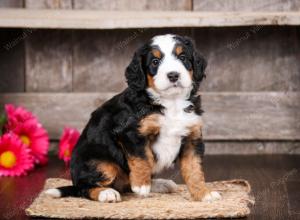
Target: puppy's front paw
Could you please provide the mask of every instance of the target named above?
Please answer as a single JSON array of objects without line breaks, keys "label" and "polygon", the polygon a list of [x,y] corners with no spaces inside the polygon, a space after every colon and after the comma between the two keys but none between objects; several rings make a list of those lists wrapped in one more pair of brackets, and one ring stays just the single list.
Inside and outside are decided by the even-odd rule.
[{"label": "puppy's front paw", "polygon": [[104,190],[99,193],[98,200],[101,202],[109,202],[107,203],[114,202],[119,202],[121,201],[121,197],[119,192],[111,188],[109,188]]},{"label": "puppy's front paw", "polygon": [[151,192],[158,193],[172,193],[177,191],[178,187],[176,183],[174,181],[166,179],[153,179],[152,182],[151,188]]},{"label": "puppy's front paw", "polygon": [[144,196],[145,197],[149,195],[151,187],[150,185],[144,185],[140,186],[132,186],[131,188],[133,192],[141,196]]},{"label": "puppy's front paw", "polygon": [[208,192],[202,199],[202,201],[207,202],[215,201],[216,200],[220,200],[221,198],[221,197],[220,193],[219,193],[215,191],[210,191],[212,192]]}]

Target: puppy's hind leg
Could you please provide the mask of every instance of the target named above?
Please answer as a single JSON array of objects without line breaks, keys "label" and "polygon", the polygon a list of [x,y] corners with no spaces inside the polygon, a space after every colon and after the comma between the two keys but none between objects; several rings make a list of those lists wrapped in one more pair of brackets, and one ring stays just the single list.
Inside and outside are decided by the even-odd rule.
[{"label": "puppy's hind leg", "polygon": [[106,187],[94,187],[96,188],[89,189],[88,192],[89,198],[96,201],[112,203],[116,202],[120,202],[121,201],[121,197],[120,193],[116,190],[112,188]]},{"label": "puppy's hind leg", "polygon": [[102,178],[103,179],[96,183],[97,186],[96,186],[92,188],[86,189],[84,195],[89,198],[96,201],[105,202],[119,202],[121,201],[121,197],[120,192],[116,190],[119,188],[115,186],[116,180],[118,180],[119,179],[122,172],[119,166],[113,163],[105,162],[101,161],[103,162],[98,162],[96,165],[96,171],[100,173]]}]

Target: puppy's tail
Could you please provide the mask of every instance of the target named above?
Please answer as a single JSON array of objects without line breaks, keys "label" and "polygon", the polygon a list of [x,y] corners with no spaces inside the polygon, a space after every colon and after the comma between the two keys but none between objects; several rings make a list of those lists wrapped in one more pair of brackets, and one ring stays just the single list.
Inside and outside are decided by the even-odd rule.
[{"label": "puppy's tail", "polygon": [[65,197],[80,197],[80,191],[77,187],[73,186],[62,186],[64,187],[53,188],[46,190],[45,193],[51,196],[56,198]]}]

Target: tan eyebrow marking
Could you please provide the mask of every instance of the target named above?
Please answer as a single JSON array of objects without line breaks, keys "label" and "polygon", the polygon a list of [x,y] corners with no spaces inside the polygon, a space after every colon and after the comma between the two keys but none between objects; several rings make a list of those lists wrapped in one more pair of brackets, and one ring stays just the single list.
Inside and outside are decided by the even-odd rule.
[{"label": "tan eyebrow marking", "polygon": [[176,55],[180,55],[183,51],[183,47],[179,45],[180,46],[176,46],[175,51]]},{"label": "tan eyebrow marking", "polygon": [[153,49],[152,52],[152,53],[155,57],[160,59],[162,55],[161,56],[161,52],[157,49]]}]

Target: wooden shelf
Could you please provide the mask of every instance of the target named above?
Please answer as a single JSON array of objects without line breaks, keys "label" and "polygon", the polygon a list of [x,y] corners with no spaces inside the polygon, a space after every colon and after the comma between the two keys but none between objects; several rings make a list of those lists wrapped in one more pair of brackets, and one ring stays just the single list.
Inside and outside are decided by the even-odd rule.
[{"label": "wooden shelf", "polygon": [[245,12],[241,13],[237,12],[200,12],[168,11],[119,11],[107,11],[85,10],[43,10],[21,9],[0,9],[0,28],[34,28],[57,29],[113,29],[136,28],[155,28],[178,27],[219,27],[240,26],[263,25],[300,25],[300,12]]}]

